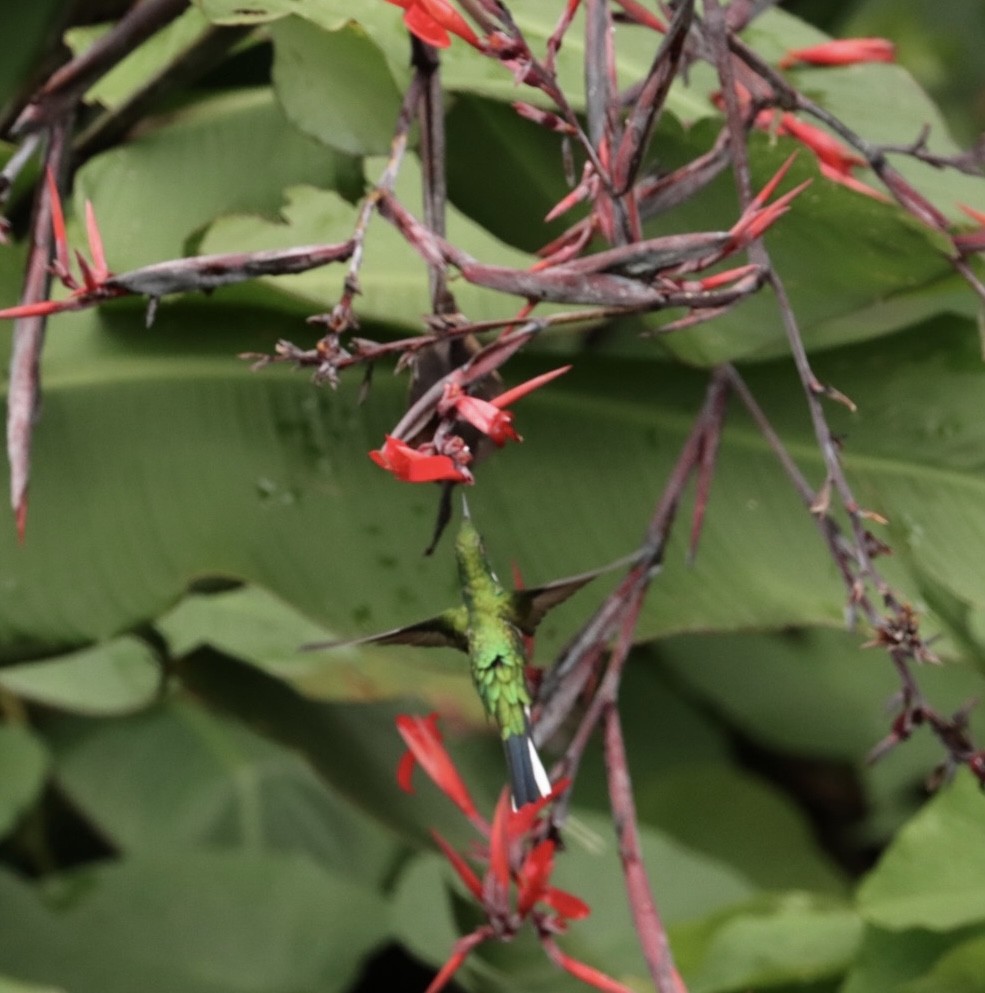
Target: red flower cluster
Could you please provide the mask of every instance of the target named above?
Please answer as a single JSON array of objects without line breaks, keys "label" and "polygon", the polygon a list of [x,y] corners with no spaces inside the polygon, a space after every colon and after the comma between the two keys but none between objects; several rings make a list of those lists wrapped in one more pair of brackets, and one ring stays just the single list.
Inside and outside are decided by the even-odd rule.
[{"label": "red flower cluster", "polygon": [[412,791],[411,778],[415,766],[419,764],[441,790],[456,804],[488,841],[476,857],[487,865],[482,877],[467,860],[435,831],[435,841],[468,891],[485,910],[487,921],[457,941],[451,954],[425,993],[440,993],[475,947],[488,940],[511,940],[526,922],[533,926],[548,957],[572,975],[606,993],[633,993],[626,986],[588,965],[570,957],[557,946],[554,936],[567,930],[568,922],[588,917],[591,909],[579,897],[550,885],[557,842],[546,836],[539,818],[544,808],[568,787],[567,781],[558,782],[547,797],[513,811],[508,790],[504,790],[497,804],[491,825],[478,813],[466,787],[445,748],[438,729],[436,714],[424,718],[402,715],[397,718],[397,728],[409,748],[398,765],[398,782],[404,790]]},{"label": "red flower cluster", "polygon": [[458,36],[476,48],[482,48],[482,43],[469,25],[448,0],[388,0],[386,1],[404,9],[403,21],[408,30],[421,40],[436,47],[443,48],[449,47],[451,42],[449,32]]},{"label": "red flower cluster", "polygon": [[[472,483],[474,479],[468,467],[473,455],[463,440],[452,432],[438,430],[434,439],[415,448],[398,438],[387,434],[383,448],[369,452],[371,460],[403,481],[415,483],[441,481]],[[437,406],[437,412],[451,427],[456,420],[467,422],[487,436],[498,446],[503,446],[508,440],[523,441],[513,426],[513,414],[504,408],[568,371],[569,364],[533,378],[489,400],[469,395],[455,378],[449,378]]]}]

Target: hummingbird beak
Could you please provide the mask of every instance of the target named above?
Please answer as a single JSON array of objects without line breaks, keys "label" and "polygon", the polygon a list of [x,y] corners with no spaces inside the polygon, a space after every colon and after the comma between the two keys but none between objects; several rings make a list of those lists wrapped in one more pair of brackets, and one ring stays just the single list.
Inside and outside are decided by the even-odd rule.
[{"label": "hummingbird beak", "polygon": [[471,520],[468,504],[466,497],[464,493],[462,493],[462,508],[463,518],[466,520]]}]

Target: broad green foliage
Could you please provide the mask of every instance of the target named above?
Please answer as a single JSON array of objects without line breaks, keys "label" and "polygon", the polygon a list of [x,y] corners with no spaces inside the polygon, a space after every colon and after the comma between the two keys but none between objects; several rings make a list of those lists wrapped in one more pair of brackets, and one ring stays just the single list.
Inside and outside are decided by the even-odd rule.
[{"label": "broad green foliage", "polygon": [[[27,542],[0,526],[0,908],[0,993],[347,993],[368,958],[395,941],[433,968],[478,921],[476,907],[433,847],[431,828],[465,851],[477,834],[420,771],[411,796],[397,789],[397,713],[439,711],[447,745],[483,814],[490,815],[503,784],[503,756],[457,654],[376,647],[301,654],[303,642],[353,637],[425,618],[457,598],[450,541],[425,558],[437,508],[437,487],[400,485],[366,458],[404,411],[408,378],[379,363],[365,400],[354,369],[335,391],[281,365],[253,371],[239,353],[270,353],[281,338],[308,348],[322,331],[303,322],[339,302],[344,265],[163,302],[149,330],[141,300],[51,318],[42,366],[44,400],[34,438]],[[687,565],[687,502],[641,616],[620,704],[648,872],[691,993],[976,993],[985,963],[985,800],[966,772],[922,808],[922,783],[942,756],[927,727],[870,769],[864,756],[889,731],[897,682],[884,652],[859,650],[871,632],[845,629],[845,591],[817,528],[757,428],[732,398],[696,562]],[[114,272],[182,256],[340,243],[352,237],[362,195],[382,172],[409,71],[410,48],[398,7],[375,0],[202,0],[90,90],[88,100],[112,111],[213,24],[257,27],[198,87],[182,87],[121,142],[81,166],[67,207],[72,245],[84,244],[83,202],[92,200]],[[985,641],[985,423],[978,304],[941,254],[942,241],[893,207],[829,183],[803,152],[780,189],[814,180],[768,237],[818,375],[857,403],[857,413],[828,405],[855,493],[889,524],[871,526],[894,550],[879,566],[921,617],[944,664],[920,671],[921,686],[943,714],[980,695]],[[812,487],[825,476],[774,299],[766,291],[705,326],[664,337],[642,337],[679,313],[549,330],[503,368],[508,386],[569,360],[574,370],[515,406],[524,441],[478,464],[469,506],[501,577],[516,563],[529,586],[597,567],[635,549],[704,396],[710,366],[733,359]],[[441,56],[447,107],[448,239],[483,264],[524,269],[580,212],[546,225],[541,219],[568,190],[561,138],[514,114],[512,101],[544,102],[458,41]],[[588,901],[593,913],[558,939],[565,951],[640,991],[651,988],[627,909],[600,745],[593,740],[579,772],[554,882]],[[789,71],[791,80],[874,142],[910,143],[927,123],[934,152],[955,152],[938,109],[903,67],[881,65]],[[390,223],[371,221],[354,305],[364,339],[417,335],[430,308],[426,264]],[[720,129],[712,70],[700,64],[672,89],[646,168],[672,170],[708,148]],[[475,952],[457,978],[470,993],[584,990],[549,963],[530,933]],[[731,227],[740,210],[727,172],[685,207],[645,220],[648,236]],[[60,3],[14,4],[4,28],[20,39],[0,66],[0,99],[15,92]],[[619,579],[613,573],[552,612],[538,631],[534,662],[545,666]],[[963,202],[985,210],[982,179],[905,163],[900,168],[951,219]],[[768,61],[823,37],[788,12],[769,10],[745,36]],[[845,830],[823,846],[807,810],[783,785],[787,767],[811,768]],[[448,286],[468,319],[509,320],[524,303],[453,277]],[[654,54],[653,33],[619,23],[620,83],[644,76]],[[794,148],[789,139],[756,133],[749,144],[754,186],[759,189]],[[558,75],[582,113],[584,39],[576,26],[558,53]],[[509,4],[535,49],[552,33],[560,5],[524,0]],[[414,130],[394,192],[420,218],[421,171]],[[0,246],[0,306],[19,295],[25,245]],[[886,849],[857,886],[831,852],[860,857]],[[83,50],[103,29],[75,29],[68,41]],[[883,5],[871,0],[858,17],[869,24]]]}]

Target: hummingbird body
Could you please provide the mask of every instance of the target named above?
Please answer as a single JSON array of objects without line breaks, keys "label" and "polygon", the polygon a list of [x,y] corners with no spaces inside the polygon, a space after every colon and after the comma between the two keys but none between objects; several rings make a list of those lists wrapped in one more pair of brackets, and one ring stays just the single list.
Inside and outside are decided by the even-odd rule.
[{"label": "hummingbird body", "polygon": [[364,638],[308,644],[306,649],[320,649],[359,644],[403,644],[421,647],[453,647],[468,654],[472,678],[485,710],[497,727],[504,743],[514,805],[517,809],[550,793],[550,782],[535,749],[530,732],[531,697],[525,679],[526,655],[523,636],[532,636],[546,613],[599,575],[633,560],[632,556],[602,568],[541,586],[510,591],[503,588],[490,565],[480,536],[466,512],[456,538],[455,549],[463,602],[423,621]]},{"label": "hummingbird body", "polygon": [[509,769],[514,806],[518,808],[547,794],[550,790],[550,783],[530,735],[529,716],[531,701],[524,674],[527,662],[522,633],[519,629],[513,595],[504,590],[489,563],[480,536],[470,520],[464,519],[456,539],[455,548],[465,610],[465,634],[473,682],[487,713],[497,726],[503,740]]}]

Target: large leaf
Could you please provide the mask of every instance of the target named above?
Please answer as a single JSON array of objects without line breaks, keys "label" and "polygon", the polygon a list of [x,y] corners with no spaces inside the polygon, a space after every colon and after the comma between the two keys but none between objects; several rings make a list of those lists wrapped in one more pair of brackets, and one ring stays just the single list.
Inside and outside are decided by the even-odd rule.
[{"label": "large leaf", "polygon": [[[297,131],[285,117],[268,88],[218,95],[146,124],[138,139],[93,158],[76,176],[79,193],[93,202],[106,245],[109,263],[117,272],[183,255],[189,238],[218,215],[240,209],[275,214],[281,203],[281,190],[291,183],[316,182],[353,196],[359,192],[360,172],[355,160],[326,148]],[[263,149],[276,149],[276,154],[264,157],[264,168],[243,168]]]},{"label": "large leaf", "polygon": [[128,854],[138,857],[164,850],[185,850],[198,845],[257,851],[302,853],[334,872],[370,883],[380,883],[396,855],[392,839],[329,790],[300,756],[200,707],[175,702],[127,721],[71,723],[56,733],[58,783],[107,839]]},{"label": "large leaf", "polygon": [[874,925],[895,930],[918,927],[939,931],[985,920],[985,892],[980,885],[981,874],[985,871],[985,822],[982,796],[970,774],[961,774],[951,786],[936,797],[905,826],[858,890],[859,912]]},{"label": "large leaf", "polygon": [[237,993],[316,989],[330,993],[347,989],[363,959],[387,933],[381,900],[365,889],[298,855],[185,852],[179,856],[165,853],[89,870],[64,880],[66,885],[47,900],[9,875],[0,875],[0,895],[9,915],[0,935],[0,970],[32,982],[63,985],[75,993],[131,993],[136,989],[153,989],[158,993]]},{"label": "large leaf", "polygon": [[[943,757],[941,746],[926,728],[871,767],[864,762],[869,752],[889,731],[892,717],[886,710],[897,688],[897,679],[888,660],[870,650],[861,652],[859,634],[820,630],[721,637],[692,635],[662,641],[657,652],[660,663],[747,738],[781,754],[830,762],[855,770],[871,802],[864,831],[873,843],[883,842],[915,808],[924,795],[923,784]],[[949,665],[944,668],[924,668],[917,675],[930,700],[945,714],[955,711],[980,692],[981,676],[968,665]],[[983,731],[983,715],[973,711],[972,721],[975,734]]]},{"label": "large leaf", "polygon": [[147,705],[159,694],[162,684],[161,668],[151,648],[144,642],[134,636],[122,636],[79,651],[48,660],[3,667],[0,671],[0,685],[26,699],[75,712],[93,715],[107,715],[131,712]]},{"label": "large leaf", "polygon": [[786,983],[803,983],[842,973],[856,952],[864,926],[853,911],[832,901],[816,898],[804,892],[765,897],[675,932],[675,946],[677,959],[692,993],[727,993],[731,991],[771,989]]},{"label": "large leaf", "polygon": [[275,55],[273,81],[280,102],[290,120],[301,130],[328,146],[353,155],[383,154],[388,150],[400,108],[400,96],[379,51],[357,24],[349,24],[336,31],[329,32],[298,17],[290,17],[272,26]]},{"label": "large leaf", "polygon": [[985,966],[985,936],[979,935],[974,938],[957,944],[943,955],[928,973],[908,983],[905,988],[907,993],[977,993],[981,988],[981,980]]},{"label": "large leaf", "polygon": [[47,750],[39,738],[26,727],[5,724],[0,726],[0,838],[7,833],[39,795],[46,779],[49,764]]},{"label": "large leaf", "polygon": [[[234,0],[196,0],[207,17],[221,24],[254,24],[297,14],[330,29],[337,29],[348,18],[358,19],[384,51],[395,54],[401,41],[406,52],[406,32],[396,11],[386,10],[377,4],[362,4],[358,10],[344,0],[313,0],[300,9],[292,0],[273,0],[258,7],[245,7]],[[456,41],[442,56],[444,85],[451,90],[485,95],[509,103],[517,98],[517,89],[509,70],[493,59],[482,58],[466,45]],[[649,69],[662,37],[648,28],[628,23],[619,29],[619,82],[624,86],[643,78]],[[579,15],[557,57],[557,78],[576,110],[584,109],[583,89],[584,34]],[[544,53],[546,41],[556,26],[557,12],[536,0],[513,0],[509,11],[535,53]],[[685,87],[676,87],[670,95],[669,106],[674,112],[692,119],[712,112],[711,104]],[[522,98],[535,103],[544,103],[544,96],[532,88],[522,91]],[[696,73],[702,79],[710,79],[708,71],[698,66]]]},{"label": "large leaf", "polygon": [[846,978],[842,993],[896,993],[905,989],[909,981],[928,972],[943,953],[974,932],[969,929],[953,932],[935,932],[919,929],[900,931],[887,931],[870,925],[866,928],[858,954]]},{"label": "large leaf", "polygon": [[635,776],[639,817],[697,851],[706,853],[728,864],[765,889],[802,888],[837,893],[844,890],[844,882],[829,860],[817,849],[810,827],[795,806],[764,782],[736,768],[723,764],[683,764],[658,776],[647,776],[646,755],[637,750],[632,753],[633,768],[644,774]]}]

